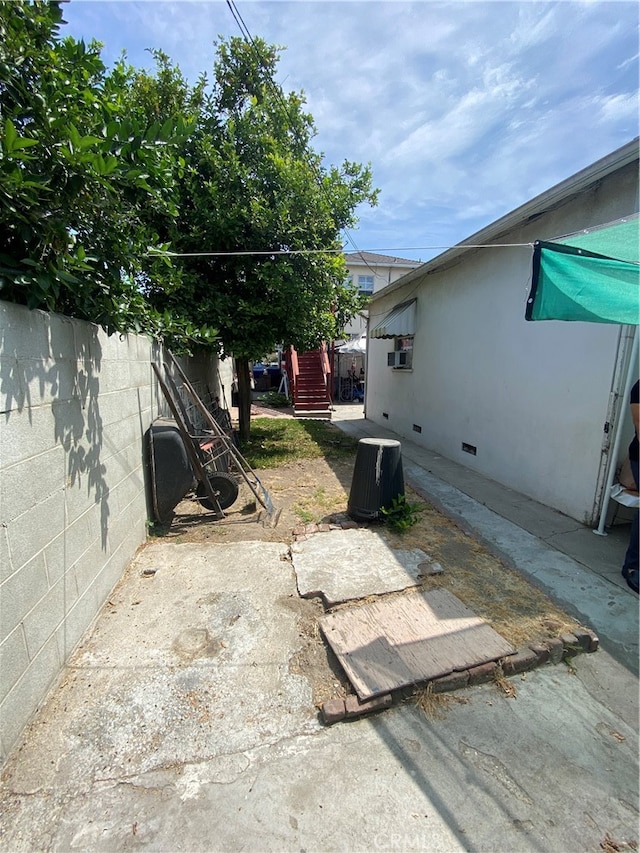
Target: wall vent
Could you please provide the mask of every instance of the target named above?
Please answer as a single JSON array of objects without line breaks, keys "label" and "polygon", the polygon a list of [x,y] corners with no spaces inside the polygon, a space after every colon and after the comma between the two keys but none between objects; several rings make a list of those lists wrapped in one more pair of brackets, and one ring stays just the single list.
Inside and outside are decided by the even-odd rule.
[{"label": "wall vent", "polygon": [[462,443],[462,449],[463,451],[472,455],[475,456],[477,455],[477,447],[473,445],[463,442]]},{"label": "wall vent", "polygon": [[414,424],[413,424],[412,428],[414,432],[420,433],[422,432],[422,428],[420,425]]}]

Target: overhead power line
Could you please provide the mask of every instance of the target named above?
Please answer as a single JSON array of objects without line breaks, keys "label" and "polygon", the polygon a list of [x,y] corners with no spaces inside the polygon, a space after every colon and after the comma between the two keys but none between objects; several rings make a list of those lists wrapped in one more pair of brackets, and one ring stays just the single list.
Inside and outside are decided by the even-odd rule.
[{"label": "overhead power line", "polygon": [[[181,257],[200,257],[273,256],[309,254],[344,254],[344,249],[296,249],[221,251],[209,251],[182,253],[158,250],[151,248],[148,254],[155,256],[180,258]],[[443,251],[451,249],[520,248],[524,247],[533,248],[533,241],[528,243],[480,244],[460,244],[445,246],[432,246],[377,249],[356,250],[356,254],[377,253],[384,251]]]},{"label": "overhead power line", "polygon": [[[226,0],[228,8],[237,24],[244,39],[253,49],[262,67],[266,70],[266,64],[258,46],[242,17],[233,0]],[[271,74],[267,72],[266,79],[278,102],[283,109],[291,131],[295,135],[296,133],[287,104],[282,96],[282,92],[272,79]],[[331,207],[331,201],[315,163],[307,161],[314,172],[320,189],[324,194]],[[342,230],[347,240],[356,252],[361,252],[348,230],[344,227]],[[375,272],[365,260],[364,262],[371,272]]]}]

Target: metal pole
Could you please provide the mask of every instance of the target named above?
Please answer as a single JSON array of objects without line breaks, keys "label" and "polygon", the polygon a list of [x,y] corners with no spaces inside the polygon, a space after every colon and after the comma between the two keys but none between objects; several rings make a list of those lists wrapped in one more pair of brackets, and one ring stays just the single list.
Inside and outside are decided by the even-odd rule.
[{"label": "metal pole", "polygon": [[[616,472],[619,449],[622,438],[622,425],[624,408],[621,407],[615,426],[615,437],[613,447],[609,455],[607,477],[604,491],[602,508],[597,529],[592,530],[594,534],[606,536],[605,525],[610,498],[610,492]],[[627,371],[623,401],[628,404],[630,391],[636,375],[638,358],[640,333],[636,327],[629,365]]]},{"label": "metal pole", "polygon": [[363,417],[367,419],[367,393],[369,373],[369,349],[370,345],[369,330],[370,324],[369,311],[367,311],[365,328],[366,342],[366,346],[364,356],[364,363],[365,375],[364,390],[363,413]]}]

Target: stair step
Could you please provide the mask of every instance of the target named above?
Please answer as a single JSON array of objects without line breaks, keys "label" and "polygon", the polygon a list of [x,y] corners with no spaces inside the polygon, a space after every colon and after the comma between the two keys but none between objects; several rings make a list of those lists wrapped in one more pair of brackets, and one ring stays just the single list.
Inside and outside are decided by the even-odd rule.
[{"label": "stair step", "polygon": [[294,402],[294,409],[317,410],[322,409],[326,409],[329,405],[329,401],[326,399],[322,400],[303,400]]},{"label": "stair step", "polygon": [[294,417],[297,419],[306,419],[331,420],[332,416],[331,410],[327,409],[322,411],[318,410],[313,411],[307,410],[294,411]]}]

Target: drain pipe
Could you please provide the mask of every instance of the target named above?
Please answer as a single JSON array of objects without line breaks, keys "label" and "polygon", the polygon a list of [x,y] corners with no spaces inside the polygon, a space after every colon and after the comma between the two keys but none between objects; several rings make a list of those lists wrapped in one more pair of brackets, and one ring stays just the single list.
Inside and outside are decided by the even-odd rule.
[{"label": "drain pipe", "polygon": [[[604,536],[608,535],[604,530],[610,498],[610,492],[616,472],[618,455],[622,437],[623,408],[621,406],[615,426],[615,437],[613,447],[609,455],[607,477],[604,490],[603,501],[598,527],[593,530],[593,534]],[[627,405],[631,388],[634,383],[638,358],[640,333],[636,327],[625,385],[623,400]]]},{"label": "drain pipe", "polygon": [[366,343],[364,357],[365,380],[364,385],[364,398],[363,415],[366,420],[367,417],[367,402],[369,378],[369,349],[370,345],[369,330],[370,322],[369,311],[367,311],[366,320]]}]

